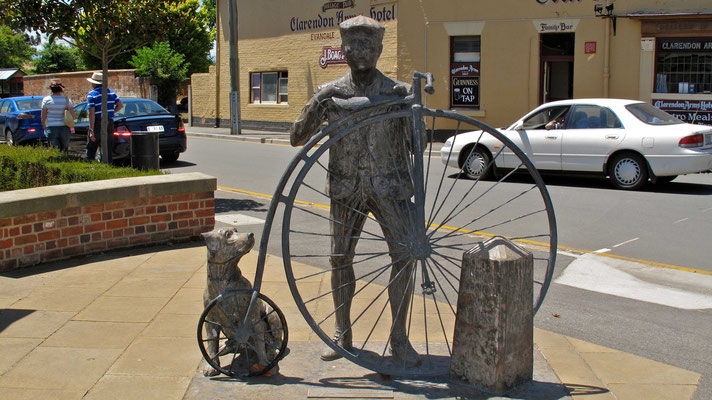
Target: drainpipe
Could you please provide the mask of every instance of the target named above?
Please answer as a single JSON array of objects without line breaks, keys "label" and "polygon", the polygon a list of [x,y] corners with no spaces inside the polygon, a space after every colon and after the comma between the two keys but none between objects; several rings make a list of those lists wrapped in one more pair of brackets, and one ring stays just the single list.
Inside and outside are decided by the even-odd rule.
[{"label": "drainpipe", "polygon": [[229,0],[229,32],[230,36],[229,41],[230,95],[230,107],[231,129],[231,135],[241,134],[240,124],[239,91],[239,66],[237,57],[238,35],[238,31],[237,26],[238,22],[237,13],[237,0]]},{"label": "drainpipe", "polygon": [[215,100],[215,128],[219,127],[220,105],[220,95],[219,91],[220,85],[220,63],[221,59],[220,55],[220,51],[221,19],[221,0],[216,0],[216,52],[215,75],[215,89],[216,93]]},{"label": "drainpipe", "polygon": [[603,98],[609,98],[610,73],[610,62],[611,22],[611,18],[605,18],[604,54],[603,67]]}]

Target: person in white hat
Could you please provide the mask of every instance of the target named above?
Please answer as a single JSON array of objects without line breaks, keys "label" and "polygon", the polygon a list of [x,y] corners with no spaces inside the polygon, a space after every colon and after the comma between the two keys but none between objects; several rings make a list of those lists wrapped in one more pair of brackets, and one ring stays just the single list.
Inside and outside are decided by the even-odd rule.
[{"label": "person in white hat", "polygon": [[[91,78],[86,79],[93,84],[93,90],[87,94],[89,126],[86,153],[86,158],[91,161],[95,158],[97,149],[100,144],[101,136],[99,130],[101,122],[102,110],[101,100],[103,88],[103,74],[100,72],[94,72]],[[110,164],[112,160],[113,140],[113,133],[114,129],[113,124],[114,113],[120,110],[124,106],[117,94],[112,90],[107,88],[107,114],[108,118],[107,133],[107,146],[108,150],[107,155],[108,161]]]},{"label": "person in white hat", "polygon": [[70,137],[70,128],[66,125],[64,115],[67,109],[75,120],[76,117],[71,100],[63,94],[65,87],[58,79],[51,79],[49,87],[52,94],[43,98],[41,105],[41,119],[44,130],[50,145],[63,151],[67,151]]}]

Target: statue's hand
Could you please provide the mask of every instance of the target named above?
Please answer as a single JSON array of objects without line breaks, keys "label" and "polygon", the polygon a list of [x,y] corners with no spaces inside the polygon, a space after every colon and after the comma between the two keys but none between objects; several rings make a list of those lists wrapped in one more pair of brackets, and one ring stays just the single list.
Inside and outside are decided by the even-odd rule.
[{"label": "statue's hand", "polygon": [[399,96],[406,96],[410,93],[411,89],[411,85],[401,83],[394,85],[393,89],[393,94]]},{"label": "statue's hand", "polygon": [[346,90],[346,88],[334,85],[327,85],[319,89],[315,95],[317,101],[323,101],[328,99],[335,98],[347,99],[354,96],[353,94]]}]

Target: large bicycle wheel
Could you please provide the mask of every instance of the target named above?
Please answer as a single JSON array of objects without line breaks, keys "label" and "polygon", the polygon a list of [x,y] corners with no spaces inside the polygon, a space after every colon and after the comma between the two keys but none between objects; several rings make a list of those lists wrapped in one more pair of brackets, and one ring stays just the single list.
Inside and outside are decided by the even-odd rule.
[{"label": "large bicycle wheel", "polygon": [[261,293],[257,293],[256,304],[249,319],[245,318],[248,307],[254,292],[250,290],[225,292],[211,301],[200,316],[197,332],[198,344],[204,358],[212,368],[225,375],[233,377],[251,377],[273,372],[279,361],[285,354],[288,337],[288,332],[286,320],[282,312],[273,301]]},{"label": "large bicycle wheel", "polygon": [[[391,149],[391,154],[410,152],[404,159],[394,156],[391,171],[409,171],[405,176],[400,173],[390,174],[390,183],[383,183],[381,177],[386,171],[363,171],[363,162],[353,167],[359,174],[345,178],[337,171],[330,170],[329,153],[341,155],[345,141],[369,143],[363,132],[372,124],[391,124],[398,119],[414,126],[410,110],[367,117],[353,116],[352,122],[327,127],[300,151],[283,179],[284,189],[279,201],[285,204],[282,227],[282,248],[287,279],[298,307],[313,331],[338,354],[364,367],[383,374],[398,376],[423,376],[446,375],[449,371],[463,253],[494,236],[505,237],[534,254],[534,282],[532,304],[535,311],[541,305],[553,274],[557,238],[554,214],[548,193],[539,174],[524,153],[498,131],[475,120],[455,113],[422,109],[427,135],[432,135],[436,127],[449,126],[455,138],[470,131],[483,130],[481,136],[498,140],[497,151],[491,152],[477,140],[461,160],[467,160],[476,149],[486,156],[480,170],[498,171],[499,178],[489,182],[471,178],[473,169],[462,162],[459,170],[445,167],[440,154],[427,145],[423,155],[412,156],[416,140],[403,139],[403,149]],[[371,147],[365,146],[358,159],[374,156]],[[348,189],[345,196],[335,185]],[[450,155],[443,153],[442,158],[447,161]]]}]

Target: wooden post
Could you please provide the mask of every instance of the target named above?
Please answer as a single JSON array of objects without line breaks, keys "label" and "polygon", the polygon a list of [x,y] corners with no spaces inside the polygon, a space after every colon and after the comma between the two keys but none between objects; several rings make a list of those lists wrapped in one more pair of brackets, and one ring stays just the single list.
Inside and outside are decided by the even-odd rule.
[{"label": "wooden post", "polygon": [[485,242],[481,242],[463,255],[451,364],[451,378],[456,381],[501,394],[533,378],[533,254],[500,236]]}]

